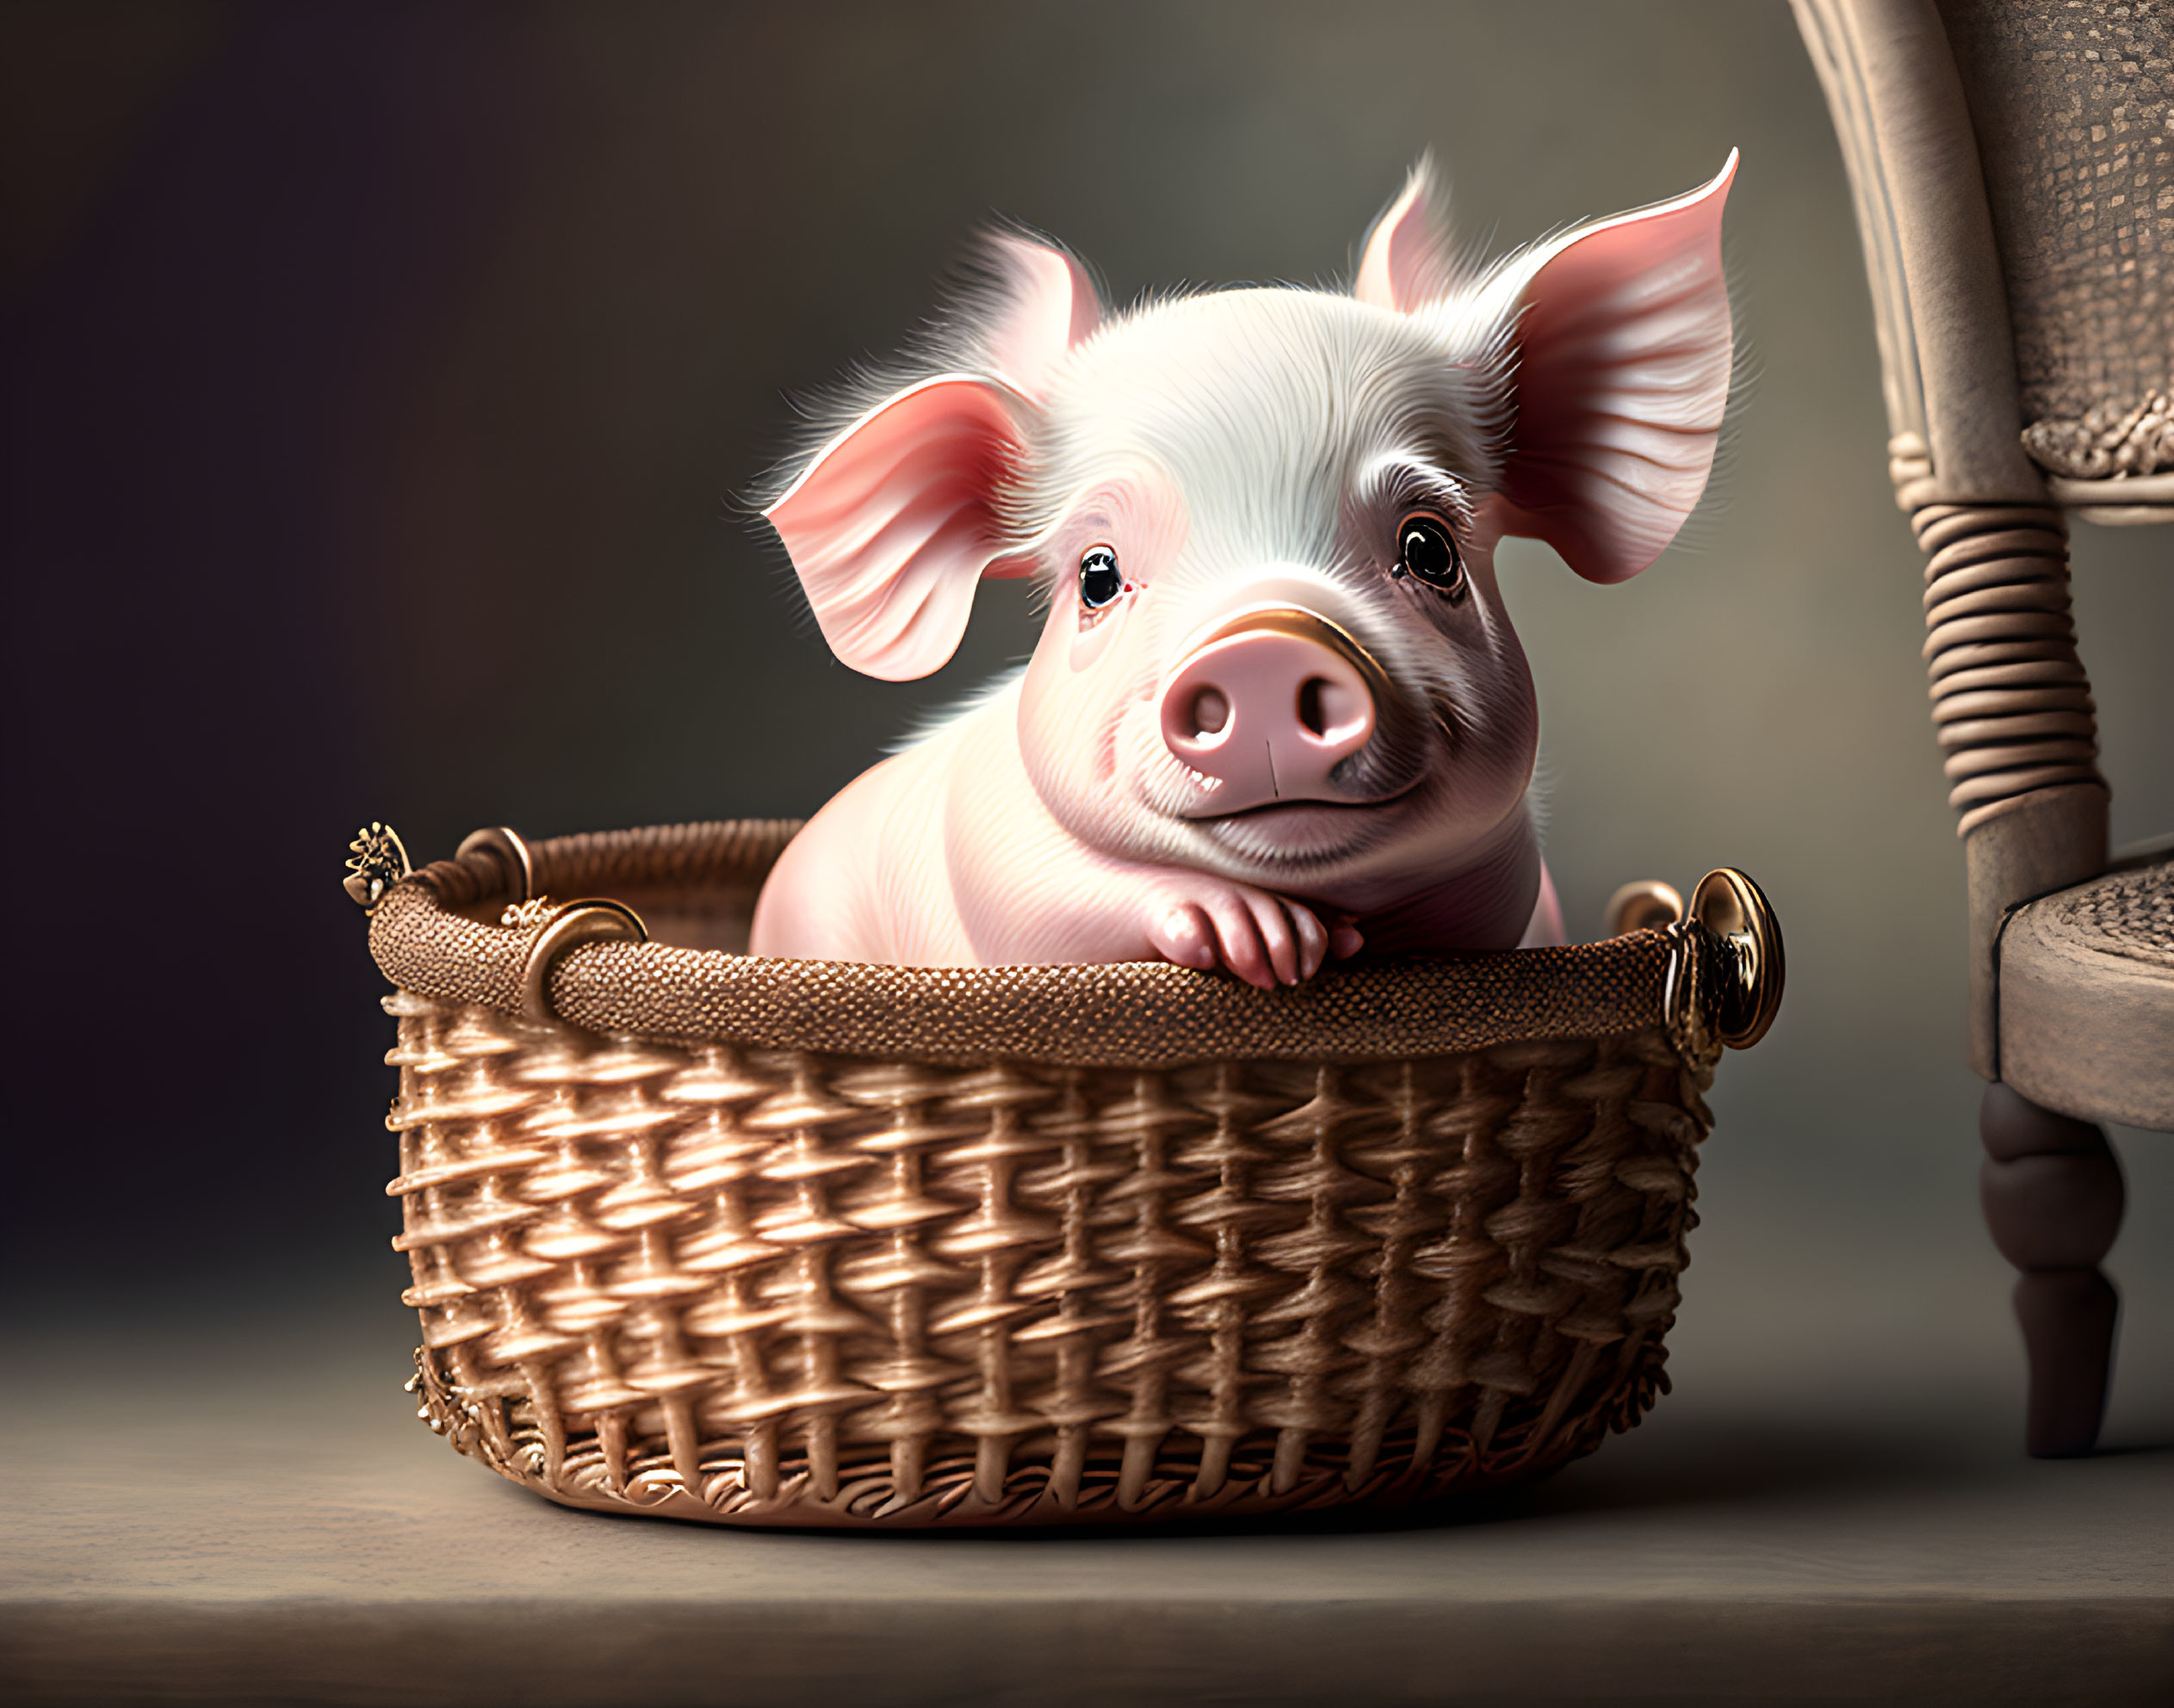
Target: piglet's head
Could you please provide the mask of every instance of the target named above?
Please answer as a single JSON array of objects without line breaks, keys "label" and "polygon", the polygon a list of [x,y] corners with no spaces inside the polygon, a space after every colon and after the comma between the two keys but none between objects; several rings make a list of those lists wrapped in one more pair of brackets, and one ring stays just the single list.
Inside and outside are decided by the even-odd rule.
[{"label": "piglet's head", "polygon": [[1705,489],[1729,387],[1731,336],[1719,239],[1734,156],[1712,183],[1673,201],[1573,230],[1480,270],[1460,261],[1424,164],[1368,234],[1351,292],[1250,288],[1158,300],[1108,318],[1084,269],[1060,248],[1013,232],[986,239],[981,274],[916,380],[852,405],[765,511],[787,546],[826,639],[845,664],[887,680],[927,675],[954,653],[983,576],[1039,575],[1050,611],[1018,700],[1020,747],[1042,800],[1073,833],[1114,854],[1194,865],[1301,894],[1387,894],[1415,868],[1441,869],[1520,811],[1538,737],[1530,678],[1495,584],[1493,547],[1504,533],[1544,539],[1582,577],[1607,584],[1638,573],[1669,544]]}]

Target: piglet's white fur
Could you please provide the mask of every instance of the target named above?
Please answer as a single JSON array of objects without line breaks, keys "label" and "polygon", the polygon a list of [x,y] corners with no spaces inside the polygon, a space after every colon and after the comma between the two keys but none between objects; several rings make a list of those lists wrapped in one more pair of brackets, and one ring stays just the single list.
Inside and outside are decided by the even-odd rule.
[{"label": "piglet's white fur", "polygon": [[952,656],[983,576],[1038,576],[1049,592],[1048,622],[1025,671],[846,788],[792,842],[759,900],[754,953],[936,966],[1166,960],[1267,985],[1309,979],[1331,955],[1500,948],[1562,938],[1528,805],[1538,722],[1529,671],[1497,592],[1493,548],[1505,534],[1542,538],[1591,581],[1625,580],[1665,548],[1705,489],[1729,387],[1732,338],[1719,240],[1734,156],[1712,183],[1677,199],[1570,232],[1479,271],[1459,262],[1424,163],[1370,232],[1352,292],[1257,288],[1154,300],[1111,316],[1082,268],[1061,249],[1013,232],[988,238],[981,272],[907,384],[854,405],[765,510],[790,553],[825,637],[846,665],[886,680],[923,677]]}]

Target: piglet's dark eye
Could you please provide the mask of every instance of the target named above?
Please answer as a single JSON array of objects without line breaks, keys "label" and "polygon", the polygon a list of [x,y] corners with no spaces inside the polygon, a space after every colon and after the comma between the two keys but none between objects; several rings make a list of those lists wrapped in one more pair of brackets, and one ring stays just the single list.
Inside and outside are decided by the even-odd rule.
[{"label": "piglet's dark eye", "polygon": [[1083,554],[1079,570],[1080,598],[1083,606],[1091,610],[1103,608],[1118,597],[1124,585],[1115,553],[1106,546],[1094,546]]},{"label": "piglet's dark eye", "polygon": [[1452,531],[1441,518],[1429,512],[1415,512],[1405,517],[1399,525],[1397,561],[1393,575],[1408,576],[1455,599],[1461,598],[1465,590],[1465,572]]}]

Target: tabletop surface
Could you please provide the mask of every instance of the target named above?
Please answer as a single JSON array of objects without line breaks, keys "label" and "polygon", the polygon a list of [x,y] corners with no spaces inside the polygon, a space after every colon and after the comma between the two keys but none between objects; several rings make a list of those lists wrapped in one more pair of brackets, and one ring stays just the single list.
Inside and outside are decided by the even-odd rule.
[{"label": "tabletop surface", "polygon": [[1734,1377],[1711,1361],[1637,1430],[1547,1482],[1388,1522],[1273,1521],[1211,1530],[930,1537],[744,1532],[559,1510],[459,1457],[418,1423],[401,1389],[407,1323],[386,1313],[352,1318],[49,1328],[6,1351],[5,1436],[15,1470],[0,1512],[0,1692],[11,1700],[597,1703],[1889,1701],[2161,1703],[2174,1699],[2174,1449],[2145,1445],[2073,1463],[2031,1463],[2017,1451],[2014,1394],[1973,1369],[1936,1381],[1892,1360],[1842,1373],[1747,1358]]}]

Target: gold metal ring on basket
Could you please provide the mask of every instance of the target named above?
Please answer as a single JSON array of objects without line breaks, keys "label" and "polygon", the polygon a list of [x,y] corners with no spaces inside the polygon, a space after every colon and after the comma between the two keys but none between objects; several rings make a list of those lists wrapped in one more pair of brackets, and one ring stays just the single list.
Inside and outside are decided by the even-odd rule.
[{"label": "gold metal ring on basket", "polygon": [[639,914],[622,902],[603,898],[584,898],[554,911],[530,948],[522,974],[522,1012],[528,1019],[548,1022],[557,1019],[548,993],[550,973],[562,955],[584,944],[602,941],[647,942],[647,931]]},{"label": "gold metal ring on basket", "polygon": [[752,958],[729,946],[794,824],[748,821],[529,842],[499,831],[411,876],[388,832],[357,851],[375,956],[397,988],[399,1173],[424,1416],[466,1454],[564,1504],[738,1524],[914,1526],[1163,1519],[1406,1501],[1543,1474],[1632,1424],[1660,1391],[1711,1074],[1722,1045],[1755,1043],[1779,1004],[1783,961],[1771,908],[1740,873],[1709,874],[1688,907],[1649,893],[1632,930],[1597,944],[1330,970],[1304,987],[1268,991],[1170,965],[919,969]]}]

